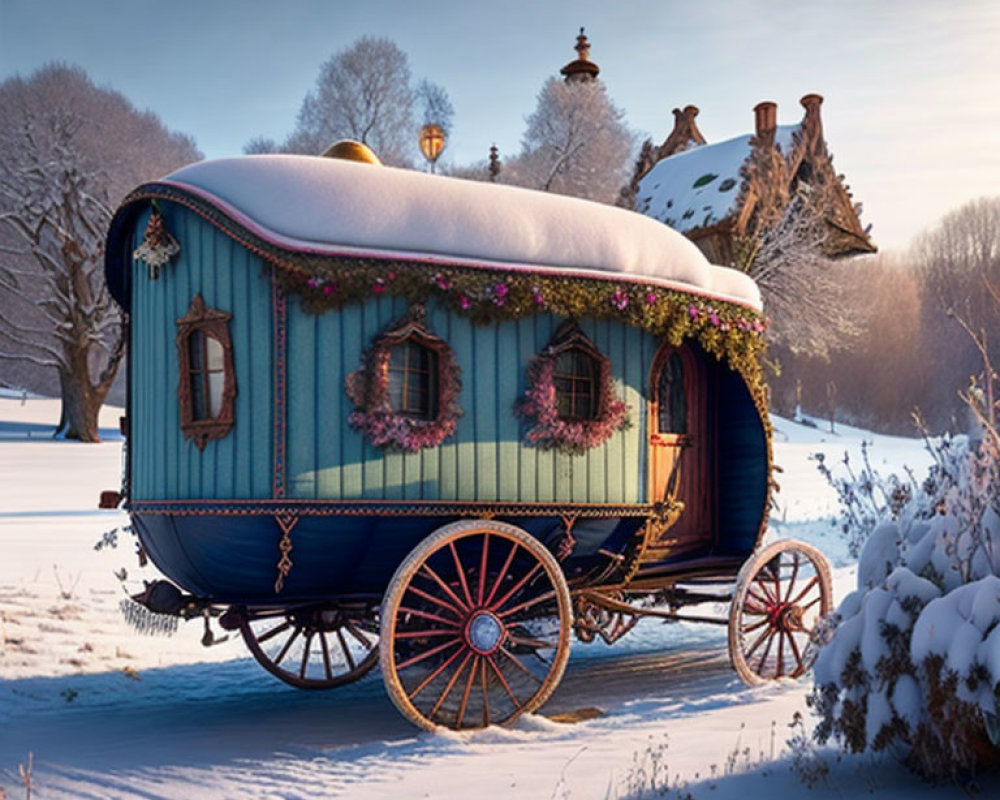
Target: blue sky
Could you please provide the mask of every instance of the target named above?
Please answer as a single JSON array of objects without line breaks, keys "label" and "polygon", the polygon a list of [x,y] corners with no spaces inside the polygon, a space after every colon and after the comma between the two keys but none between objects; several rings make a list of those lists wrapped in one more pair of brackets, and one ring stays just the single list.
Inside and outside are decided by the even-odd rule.
[{"label": "blue sky", "polygon": [[711,142],[751,131],[756,102],[776,100],[781,125],[801,119],[800,96],[813,91],[824,95],[823,117],[827,141],[882,249],[899,249],[948,211],[975,197],[1000,194],[1000,3],[990,0],[812,0],[703,0],[681,3],[670,0],[509,0],[487,3],[463,0],[416,3],[405,0],[283,0],[0,0],[0,79],[58,59],[84,67],[95,81],[122,91],[139,107],[152,109],[171,127],[191,134],[208,158],[236,155],[257,134],[281,139],[291,130],[300,104],[326,59],[364,34],[389,36],[408,54],[413,72],[445,86],[456,109],[455,129],[445,156],[458,165],[484,158],[493,142],[507,155],[518,152],[525,120],[544,81],[572,57],[577,28],[584,24],[610,94],[637,133],[662,141],[670,130],[673,108],[692,103],[700,107],[699,126]]}]

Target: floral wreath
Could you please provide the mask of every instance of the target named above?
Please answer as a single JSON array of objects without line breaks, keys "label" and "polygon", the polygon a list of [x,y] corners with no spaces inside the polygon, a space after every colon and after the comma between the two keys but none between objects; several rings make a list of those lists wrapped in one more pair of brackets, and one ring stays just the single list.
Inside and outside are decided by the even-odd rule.
[{"label": "floral wreath", "polygon": [[[348,375],[345,381],[346,392],[357,408],[347,416],[349,424],[367,436],[375,447],[414,453],[424,448],[435,447],[455,431],[458,419],[463,413],[457,402],[461,389],[460,371],[456,363],[453,350],[445,341],[427,331],[424,306],[415,305],[407,315],[378,336],[364,354],[361,367]],[[419,419],[396,411],[391,407],[389,391],[389,365],[392,349],[409,338],[433,351],[437,355],[438,373],[438,412],[432,420]]]},{"label": "floral wreath", "polygon": [[[528,364],[527,371],[528,389],[515,405],[515,412],[529,423],[525,436],[527,443],[545,450],[554,449],[570,455],[579,455],[606,442],[615,432],[630,427],[629,406],[615,395],[615,384],[611,372],[610,359],[600,352],[572,320],[560,327],[551,343]],[[558,412],[555,378],[555,366],[559,355],[572,348],[582,349],[599,363],[598,389],[598,413],[594,419],[579,420],[561,419]]]}]

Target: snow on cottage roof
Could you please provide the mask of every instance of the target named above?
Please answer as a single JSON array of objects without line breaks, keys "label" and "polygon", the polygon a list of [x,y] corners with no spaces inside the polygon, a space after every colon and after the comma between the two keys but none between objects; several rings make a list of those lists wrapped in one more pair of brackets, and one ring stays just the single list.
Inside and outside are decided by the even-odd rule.
[{"label": "snow on cottage roof", "polygon": [[342,160],[290,155],[260,155],[195,163],[174,172],[160,183],[179,187],[204,197],[257,235],[290,250],[328,254],[361,254],[458,264],[481,264],[548,269],[607,278],[609,273],[761,308],[759,289],[748,276],[731,269],[711,265],[694,244],[676,232],[638,213],[578,199],[489,183],[476,182]]},{"label": "snow on cottage roof", "polygon": [[[656,163],[640,181],[636,198],[636,207],[639,212],[660,221],[681,233],[718,223],[736,211],[735,205],[742,181],[740,169],[751,153],[750,141],[752,133],[714,144],[697,146],[668,157]],[[777,126],[775,133],[775,144],[786,158],[791,151],[793,132],[799,129],[800,124]]]}]

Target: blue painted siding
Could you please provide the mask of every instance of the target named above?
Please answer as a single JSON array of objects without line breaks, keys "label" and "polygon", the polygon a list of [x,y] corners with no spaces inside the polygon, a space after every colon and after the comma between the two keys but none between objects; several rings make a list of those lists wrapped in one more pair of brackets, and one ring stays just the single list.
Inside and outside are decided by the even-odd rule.
[{"label": "blue painted siding", "polygon": [[[181,245],[181,254],[173,264],[161,268],[158,280],[151,280],[143,263],[134,266],[130,365],[132,370],[133,394],[130,412],[133,442],[132,489],[134,499],[248,499],[272,495],[272,413],[273,357],[271,289],[262,261],[194,215],[168,203],[160,203],[168,227]],[[234,429],[223,439],[207,443],[202,451],[180,434],[178,392],[179,369],[176,342],[176,320],[184,316],[194,296],[200,292],[208,306],[233,313],[230,326],[237,386]],[[140,240],[149,214],[138,219],[135,238]]]},{"label": "blue painted siding", "polygon": [[568,456],[522,445],[522,426],[512,409],[525,390],[525,370],[530,360],[548,344],[561,319],[544,314],[491,326],[476,326],[433,302],[427,310],[430,330],[450,342],[462,373],[460,404],[464,412],[453,435],[440,446],[412,454],[378,450],[346,423],[353,407],[344,390],[346,375],[360,367],[363,353],[374,337],[406,313],[406,303],[398,298],[374,297],[361,304],[315,316],[302,310],[295,299],[289,300],[288,377],[288,479],[290,496],[305,499],[396,499],[616,503],[645,502],[646,490],[645,383],[658,341],[648,333],[615,322],[586,320],[580,324],[597,346],[611,357],[616,390],[630,404],[632,428],[616,433],[608,443],[581,456]]}]

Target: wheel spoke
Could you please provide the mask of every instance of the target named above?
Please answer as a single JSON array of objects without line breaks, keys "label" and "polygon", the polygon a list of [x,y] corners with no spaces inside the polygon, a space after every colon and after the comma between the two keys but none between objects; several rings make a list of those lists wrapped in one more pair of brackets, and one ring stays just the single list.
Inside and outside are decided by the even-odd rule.
[{"label": "wheel spoke", "polygon": [[518,547],[517,542],[512,542],[511,549],[502,567],[494,581],[489,594],[483,605],[490,607],[495,596],[512,563]]},{"label": "wheel spoke", "polygon": [[495,601],[490,608],[495,611],[502,607],[504,603],[518,592],[538,571],[542,569],[542,564],[537,561],[532,569],[528,572],[499,600]]},{"label": "wheel spoke", "polygon": [[770,626],[767,628],[755,642],[751,648],[745,652],[745,657],[748,661],[771,632]]},{"label": "wheel spoke", "polygon": [[[472,605],[466,605],[454,592],[440,576],[425,562],[422,566],[422,570],[437,583],[455,604],[459,608],[468,611]],[[413,588],[411,583],[409,588]]]},{"label": "wheel spoke", "polygon": [[372,641],[359,629],[354,625],[352,621],[347,621],[344,626],[347,631],[368,650],[372,649],[374,645]]},{"label": "wheel spoke", "polygon": [[400,606],[398,611],[401,613],[409,614],[441,623],[449,627],[456,629],[460,627],[456,621],[447,619],[440,616],[428,613],[417,609],[413,609],[408,607]]},{"label": "wheel spoke", "polygon": [[483,726],[488,727],[490,723],[489,695],[488,690],[486,664],[487,658],[480,658],[481,674],[481,680],[483,696]]},{"label": "wheel spoke", "polygon": [[282,648],[277,656],[274,660],[274,665],[280,665],[281,662],[287,654],[294,642],[301,633],[301,629],[296,627],[291,635]]},{"label": "wheel spoke", "polygon": [[473,682],[475,677],[476,671],[480,657],[475,656],[471,665],[468,678],[464,690],[463,695],[458,712],[456,724],[456,729],[461,729],[463,719],[467,706]]},{"label": "wheel spoke", "polygon": [[778,601],[778,598],[773,595],[770,585],[764,580],[765,576],[762,572],[755,576],[752,582],[748,587],[748,594],[753,594],[755,586],[763,593],[764,597],[759,595],[754,595],[759,600],[768,605],[772,605]]},{"label": "wheel spoke", "polygon": [[784,650],[785,632],[779,629],[778,634],[778,643],[777,666],[776,677],[781,677],[784,673]]},{"label": "wheel spoke", "polygon": [[311,645],[314,634],[310,632],[306,634],[306,637],[299,669],[299,678],[304,680],[309,661]]},{"label": "wheel spoke", "polygon": [[525,674],[539,684],[543,684],[543,680],[537,676],[521,663],[520,660],[506,649],[501,646],[498,651],[505,656]]},{"label": "wheel spoke", "polygon": [[524,602],[505,611],[497,614],[498,617],[503,618],[510,616],[518,612],[543,602],[549,601],[555,597],[555,590],[550,590],[528,601]]},{"label": "wheel spoke", "polygon": [[450,541],[448,545],[452,555],[457,573],[467,602],[467,607],[472,608],[473,602],[469,590],[464,570],[453,541]]},{"label": "wheel spoke", "polygon": [[426,600],[455,615],[460,620],[464,618],[463,612],[446,602],[435,596],[416,587],[411,584],[408,588],[409,591]]},{"label": "wheel spoke", "polygon": [[292,627],[293,623],[286,619],[284,622],[262,634],[263,635],[256,636],[258,643],[262,643],[267,641],[275,636]]},{"label": "wheel spoke", "polygon": [[[349,670],[353,672],[356,668],[356,664],[348,646],[344,636],[340,628],[337,628],[336,633],[340,645],[346,658],[349,668]],[[324,636],[324,652],[326,649],[326,641]]]},{"label": "wheel spoke", "polygon": [[822,601],[822,595],[818,595],[808,603],[802,606],[798,606],[801,611],[806,611],[814,606],[818,603]]},{"label": "wheel spoke", "polygon": [[819,584],[819,575],[814,575],[807,583],[803,589],[797,594],[795,598],[789,601],[787,605],[795,606],[807,594],[810,589]]},{"label": "wheel spoke", "polygon": [[483,603],[485,584],[485,580],[487,571],[489,543],[489,533],[485,533],[483,539],[482,553],[480,563],[480,570],[477,591],[477,604],[481,606]]},{"label": "wheel spoke", "polygon": [[760,659],[758,667],[758,674],[763,674],[766,660],[774,640],[774,632],[772,631],[767,639],[767,642],[763,653]]},{"label": "wheel spoke", "polygon": [[804,666],[802,656],[797,644],[793,633],[789,633],[788,637],[796,663],[796,669],[793,674],[800,674]]},{"label": "wheel spoke", "polygon": [[327,680],[332,680],[333,675],[329,650],[329,646],[325,634],[321,632],[320,635],[321,646],[325,673]]},{"label": "wheel spoke", "polygon": [[785,601],[787,604],[796,583],[800,562],[800,557],[799,553],[793,551],[793,567],[792,574],[789,580],[788,590],[785,597]]},{"label": "wheel spoke", "polygon": [[513,693],[508,683],[492,657],[487,657],[486,660],[493,671],[496,675],[504,689],[514,705],[516,710],[520,709],[522,704],[517,699]]},{"label": "wheel spoke", "polygon": [[456,644],[462,645],[462,640],[457,636],[445,643],[423,652],[401,663],[396,666],[397,671],[401,671],[406,668],[435,655],[440,652]]},{"label": "wheel spoke", "polygon": [[405,631],[396,634],[396,639],[418,639],[445,636],[455,637],[455,630],[435,629],[426,629],[428,630]]},{"label": "wheel spoke", "polygon": [[745,634],[757,629],[765,625],[769,625],[769,619],[765,618],[742,628],[742,632]]},{"label": "wheel spoke", "polygon": [[461,647],[451,655],[428,675],[424,679],[409,695],[412,700],[452,663],[456,658],[464,652],[469,652],[467,648]]},{"label": "wheel spoke", "polygon": [[[773,606],[776,601],[769,596],[765,597],[761,597],[758,593],[754,591],[754,587],[750,586],[748,589],[748,597],[749,597],[762,604],[765,609]],[[762,584],[757,584],[763,588],[764,588]]]},{"label": "wheel spoke", "polygon": [[468,650],[460,665],[449,680],[445,688],[432,709],[429,715],[431,718],[435,717],[454,686],[465,667],[473,656],[473,652]]}]

